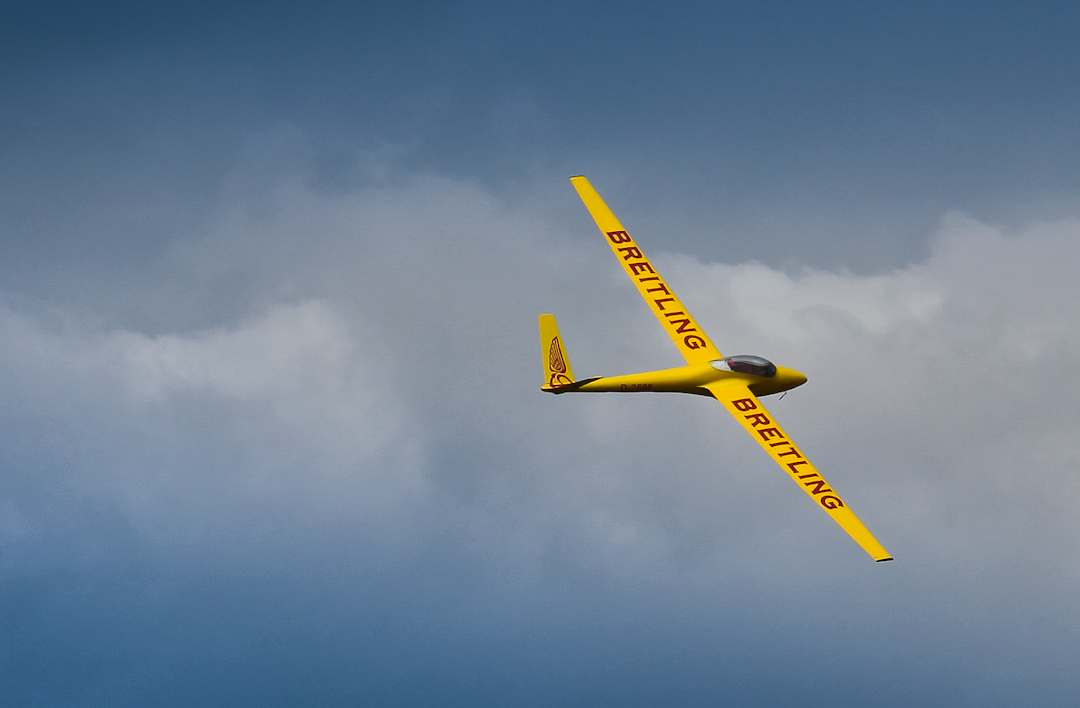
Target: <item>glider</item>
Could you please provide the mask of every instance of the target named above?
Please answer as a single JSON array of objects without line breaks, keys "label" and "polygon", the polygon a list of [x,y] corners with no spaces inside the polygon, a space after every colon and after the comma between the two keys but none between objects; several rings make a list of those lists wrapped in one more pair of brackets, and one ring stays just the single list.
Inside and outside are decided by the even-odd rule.
[{"label": "glider", "polygon": [[807,382],[806,375],[756,356],[723,356],[587,179],[578,175],[570,179],[611,248],[649,306],[687,361],[684,367],[620,376],[576,379],[553,314],[540,315],[539,322],[546,377],[542,390],[555,394],[578,392],[675,392],[711,396],[719,400],[782,469],[876,561],[893,560],[891,556],[764,407],[758,397],[786,391]]}]

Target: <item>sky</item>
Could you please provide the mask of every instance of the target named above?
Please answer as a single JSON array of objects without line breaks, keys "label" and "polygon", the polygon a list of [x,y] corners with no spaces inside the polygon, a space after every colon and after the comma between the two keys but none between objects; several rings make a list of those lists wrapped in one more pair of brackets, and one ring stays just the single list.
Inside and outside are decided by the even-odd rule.
[{"label": "sky", "polygon": [[[1080,300],[1074,295],[1080,264],[1080,11],[1061,2],[565,3],[416,2],[389,3],[5,3],[0,20],[0,705],[30,706],[1061,706],[1080,692],[1080,476]],[[766,404],[897,560],[877,565],[803,495],[714,400],[688,396],[544,395],[536,315],[555,312],[578,375],[618,374],[680,365],[679,354],[631,287],[566,177],[587,174],[724,354],[756,354],[808,374],[808,384]]]}]

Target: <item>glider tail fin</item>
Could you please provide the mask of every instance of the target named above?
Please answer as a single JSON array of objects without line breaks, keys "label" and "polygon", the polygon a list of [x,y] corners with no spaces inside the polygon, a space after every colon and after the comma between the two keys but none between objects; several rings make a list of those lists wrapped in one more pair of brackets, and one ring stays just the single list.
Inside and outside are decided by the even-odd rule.
[{"label": "glider tail fin", "polygon": [[568,385],[575,381],[573,370],[559,331],[555,316],[551,314],[541,314],[539,318],[542,352],[545,368],[545,381],[544,388],[551,388]]}]

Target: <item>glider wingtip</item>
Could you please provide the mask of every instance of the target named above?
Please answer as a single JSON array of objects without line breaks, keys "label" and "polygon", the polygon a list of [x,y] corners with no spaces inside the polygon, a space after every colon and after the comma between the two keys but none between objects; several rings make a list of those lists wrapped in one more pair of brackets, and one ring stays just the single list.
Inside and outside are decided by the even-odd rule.
[{"label": "glider wingtip", "polygon": [[887,557],[875,559],[876,562],[883,562],[890,561],[894,560],[894,558],[890,556],[891,557]]}]

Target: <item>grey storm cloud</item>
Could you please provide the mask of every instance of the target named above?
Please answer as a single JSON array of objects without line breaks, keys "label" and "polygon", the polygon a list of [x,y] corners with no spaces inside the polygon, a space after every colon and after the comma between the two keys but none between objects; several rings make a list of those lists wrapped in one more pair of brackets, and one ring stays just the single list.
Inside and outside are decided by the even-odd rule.
[{"label": "grey storm cloud", "polygon": [[[876,566],[774,466],[714,402],[675,396],[549,396],[542,393],[536,314],[556,312],[578,374],[612,374],[677,365],[677,354],[622,275],[582,207],[575,222],[497,198],[468,180],[429,176],[330,194],[293,179],[229,203],[197,233],[174,242],[132,301],[169,302],[180,327],[162,319],[148,332],[72,307],[29,308],[11,297],[0,311],[0,384],[5,402],[2,545],[7,590],[47,588],[14,626],[7,664],[24,676],[19,696],[77,702],[91,694],[144,700],[165,666],[214,686],[276,685],[264,667],[294,664],[298,647],[331,673],[342,663],[370,668],[324,700],[345,699],[544,702],[558,696],[622,696],[641,680],[618,678],[637,665],[670,674],[660,684],[672,699],[699,703],[713,683],[746,700],[767,700],[818,680],[845,685],[843,700],[902,705],[931,693],[964,702],[1007,705],[1039,670],[1052,684],[1042,695],[1052,703],[1077,682],[1055,656],[1076,642],[1080,615],[1070,600],[1080,579],[1076,422],[1080,417],[1080,311],[1072,275],[1080,265],[1080,223],[1036,223],[1010,234],[957,213],[944,217],[926,261],[880,274],[703,262],[691,254],[661,253],[637,237],[725,354],[755,353],[806,372],[811,382],[768,405],[898,560]],[[26,665],[22,650],[60,656],[101,628],[73,638],[54,623],[97,613],[135,644],[160,647],[148,657],[116,651]],[[40,691],[67,661],[120,682],[58,696]],[[767,674],[772,661],[794,661],[811,646],[819,658],[790,673],[790,684],[742,689],[736,676]],[[252,606],[288,618],[265,642]],[[551,682],[542,690],[514,689],[527,665]],[[204,307],[222,320],[192,329],[182,313]],[[194,659],[209,636],[214,672]],[[131,624],[117,594],[151,622]],[[614,670],[594,674],[585,668],[598,653]],[[303,669],[301,683],[314,685],[319,670]],[[924,672],[919,687],[904,682],[912,671]]]},{"label": "grey storm cloud", "polygon": [[[7,3],[0,12],[0,672],[0,706],[898,706],[1069,706],[1079,692],[1077,389],[1077,115],[1080,13],[1058,4],[921,4],[693,3],[659,12],[655,4],[513,3]],[[697,396],[545,395],[536,315],[555,312],[578,375],[618,374],[681,364],[564,178],[587,173],[725,354],[757,354],[808,374],[808,384],[765,403],[897,560],[876,565],[773,464],[716,402]]]}]

